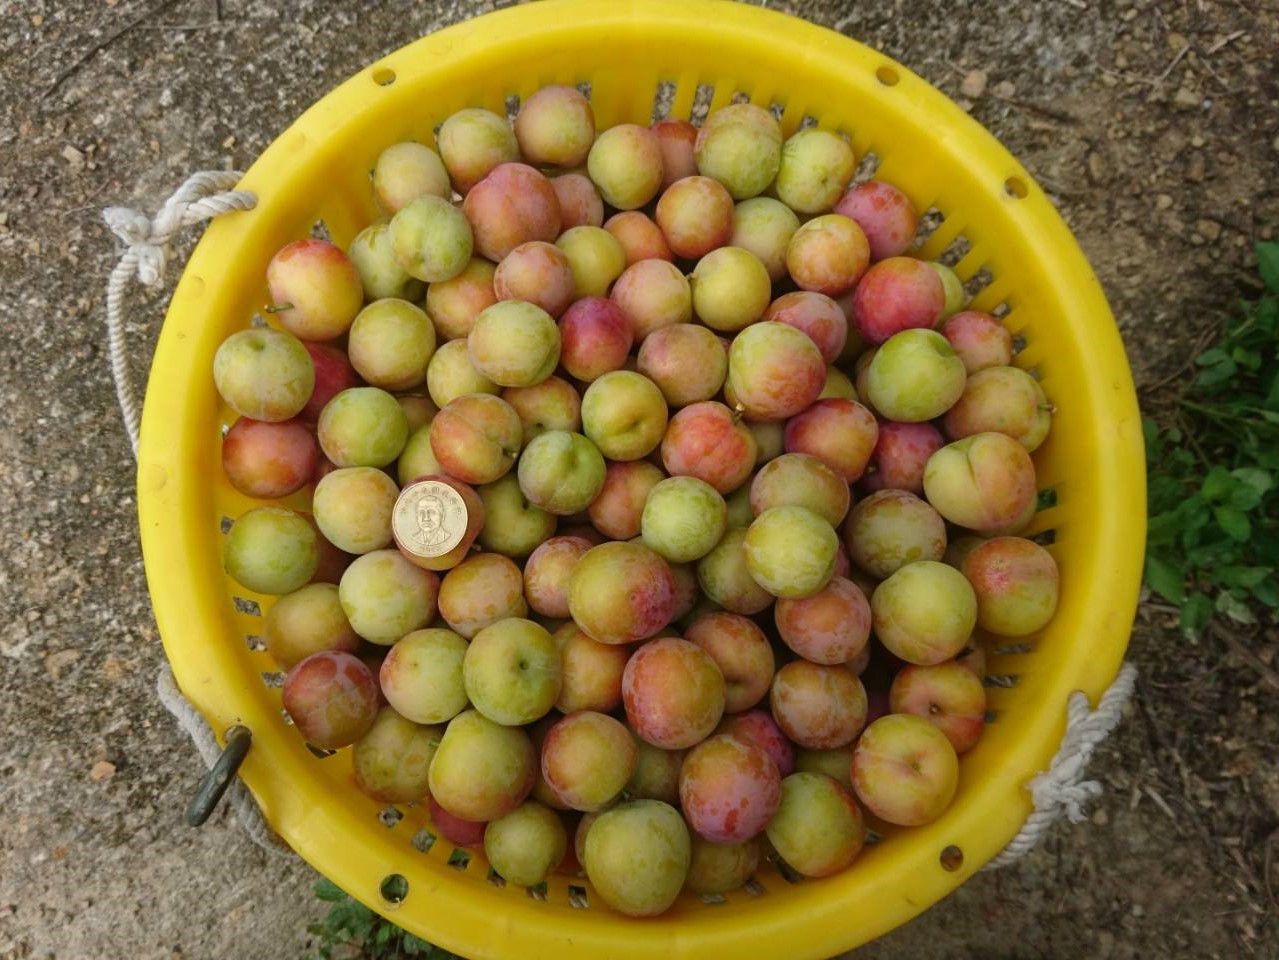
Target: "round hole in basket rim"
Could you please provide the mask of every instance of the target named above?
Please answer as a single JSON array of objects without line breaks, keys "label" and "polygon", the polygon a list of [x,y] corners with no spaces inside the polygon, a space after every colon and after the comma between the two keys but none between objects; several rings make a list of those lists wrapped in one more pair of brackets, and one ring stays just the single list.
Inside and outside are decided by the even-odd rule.
[{"label": "round hole in basket rim", "polygon": [[[743,956],[803,959],[829,956],[868,941],[923,911],[981,867],[1011,839],[1032,809],[1023,785],[1053,757],[1063,731],[1067,695],[1080,689],[1095,699],[1118,672],[1135,609],[1144,537],[1144,472],[1139,415],[1123,348],[1100,286],[1062,220],[1028,173],[982,128],[923,80],[885,57],[838,34],[771,11],[715,0],[546,0],[490,14],[432,34],[368,66],[317,103],[267,149],[240,185],[258,194],[256,210],[220,217],[206,232],[175,291],[155,355],[145,404],[139,458],[139,519],[149,585],[163,642],[180,686],[220,735],[235,722],[251,728],[255,743],[240,773],[276,831],[324,875],[407,930],[470,958],[605,958]],[[980,745],[962,761],[960,788],[952,807],[931,826],[884,833],[849,870],[829,879],[791,884],[771,866],[762,865],[754,883],[712,905],[688,894],[659,919],[629,920],[603,906],[584,879],[554,875],[542,891],[495,884],[479,851],[465,862],[431,832],[423,808],[407,806],[392,814],[354,789],[347,750],[322,760],[310,753],[281,714],[277,668],[257,638],[269,599],[247,593],[227,578],[219,563],[224,523],[255,504],[228,487],[219,465],[219,429],[235,418],[215,394],[210,372],[215,347],[267,303],[264,269],[274,251],[321,220],[342,245],[377,215],[367,175],[379,150],[407,137],[432,143],[432,129],[457,108],[479,105],[500,112],[546,83],[589,83],[598,126],[650,121],[660,82],[674,86],[669,115],[685,117],[709,95],[712,110],[743,94],[759,105],[780,105],[786,135],[807,118],[849,135],[859,158],[875,153],[880,176],[904,189],[921,211],[935,208],[940,223],[920,249],[925,258],[962,252],[955,269],[965,281],[989,281],[975,296],[973,308],[1000,311],[1007,326],[1027,343],[1014,362],[1036,371],[1058,410],[1049,441],[1035,455],[1040,487],[1057,498],[1037,515],[1031,532],[1048,534],[1062,573],[1061,608],[1049,628],[1022,644],[989,643],[993,721]],[[288,504],[306,510],[305,494]]]}]

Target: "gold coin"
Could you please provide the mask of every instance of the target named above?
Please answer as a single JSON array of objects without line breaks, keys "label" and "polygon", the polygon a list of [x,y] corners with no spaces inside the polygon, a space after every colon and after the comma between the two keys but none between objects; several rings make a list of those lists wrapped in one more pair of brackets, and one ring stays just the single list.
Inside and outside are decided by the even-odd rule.
[{"label": "gold coin", "polygon": [[392,515],[392,527],[397,542],[414,555],[425,558],[439,557],[454,549],[461,541],[466,531],[468,522],[468,511],[462,496],[445,482],[426,480],[407,486],[397,499]]}]

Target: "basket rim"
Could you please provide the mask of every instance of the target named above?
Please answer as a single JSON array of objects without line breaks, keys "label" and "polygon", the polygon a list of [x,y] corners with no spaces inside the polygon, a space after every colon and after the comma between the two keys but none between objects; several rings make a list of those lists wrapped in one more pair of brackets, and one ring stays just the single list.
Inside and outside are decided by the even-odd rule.
[{"label": "basket rim", "polygon": [[[220,736],[232,722],[265,716],[251,700],[256,696],[228,667],[235,655],[186,631],[217,608],[207,584],[185,575],[189,557],[208,548],[207,514],[197,496],[197,443],[184,426],[209,406],[210,383],[191,365],[197,318],[217,307],[208,283],[258,218],[274,215],[269,186],[291,176],[310,142],[319,141],[370,96],[370,80],[389,68],[405,80],[417,73],[444,71],[460,61],[535,43],[570,30],[605,37],[612,28],[704,29],[708,22],[750,43],[793,43],[806,57],[837,69],[894,70],[894,89],[916,109],[944,118],[953,149],[966,151],[990,173],[992,185],[1018,180],[1011,216],[1023,236],[1039,238],[1046,273],[1085,280],[1064,285],[1059,294],[1098,344],[1098,358],[1086,391],[1098,415],[1114,426],[1116,440],[1096,452],[1099,470],[1116,485],[1115,503],[1104,506],[1101,536],[1120,573],[1111,587],[1110,634],[1080,639],[1074,668],[1049,681],[1049,694],[1026,721],[1028,735],[1004,763],[1013,772],[1046,768],[1065,724],[1066,696],[1078,689],[1095,701],[1118,672],[1136,603],[1144,539],[1144,460],[1136,399],[1119,335],[1100,285],[1058,212],[1027,171],[986,130],[920,77],[881,53],[838,33],[777,12],[719,0],[544,0],[483,15],[425,36],[365,66],[313,105],[263,152],[239,185],[260,195],[259,209],[214,221],[192,255],[166,314],[149,380],[138,455],[139,524],[146,570],[160,633],[179,686]],[[643,935],[622,943],[633,921],[596,909],[578,912],[566,946],[561,913],[518,905],[501,924],[474,904],[462,884],[433,886],[429,922],[380,898],[377,882],[343,886],[349,893],[413,932],[472,958],[505,956],[519,940],[522,952],[566,957],[650,955],[657,948],[673,956],[704,956],[707,950],[746,949],[753,955],[828,956],[848,948],[849,905],[842,897],[856,868],[830,880],[822,910],[805,918],[803,943],[794,942],[790,914],[760,899],[747,920],[681,925],[687,913],[642,922]],[[1006,845],[1031,810],[1022,775],[969,785],[992,806],[985,816],[972,804],[946,822],[947,835],[964,838],[964,865],[952,874],[923,876],[926,865],[936,875],[937,824],[919,829],[881,877],[884,892],[867,902],[858,942],[873,938],[912,917],[960,884]],[[258,737],[241,774],[275,830],[324,876],[382,877],[389,868],[373,854],[343,840],[343,814],[334,806],[287,801],[280,781],[292,766],[273,751],[270,738]]]}]

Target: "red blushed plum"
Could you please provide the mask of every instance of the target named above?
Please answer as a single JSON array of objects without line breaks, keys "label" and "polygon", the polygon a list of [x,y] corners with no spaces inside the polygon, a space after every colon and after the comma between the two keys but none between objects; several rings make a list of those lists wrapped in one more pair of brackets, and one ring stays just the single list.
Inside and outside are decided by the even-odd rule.
[{"label": "red blushed plum", "polygon": [[1011,363],[1013,352],[1012,336],[994,316],[977,311],[963,311],[955,314],[945,321],[940,330],[962,360],[968,375],[990,367],[1007,366]]},{"label": "red blushed plum", "polygon": [[748,616],[763,612],[773,601],[773,595],[756,581],[750,573],[745,551],[745,539],[748,531],[744,528],[730,528],[718,545],[697,563],[698,582],[707,598],[727,610]]},{"label": "red blushed plum", "polygon": [[904,565],[876,588],[871,598],[874,633],[889,653],[910,663],[931,665],[950,659],[961,651],[969,641],[976,623],[977,603],[973,588],[960,572],[941,562],[922,560]]},{"label": "red blushed plum", "polygon": [[650,128],[657,138],[661,152],[663,169],[662,188],[667,188],[677,181],[697,174],[697,167],[694,155],[694,144],[697,134],[697,128],[687,120],[665,119],[653,124]]},{"label": "red blushed plum", "polygon": [[277,595],[292,593],[310,581],[318,568],[319,557],[318,534],[308,518],[282,507],[259,507],[248,511],[237,518],[226,537],[223,546],[223,562],[225,570],[237,583],[254,592]]},{"label": "red blushed plum", "polygon": [[819,348],[826,363],[833,364],[841,355],[847,338],[848,326],[843,312],[833,299],[823,294],[811,291],[796,291],[782,296],[773,301],[764,313],[763,319],[788,324],[806,333]]},{"label": "red blushed plum", "polygon": [[238,415],[257,420],[272,422],[287,421],[302,412],[314,391],[315,373],[310,356],[302,342],[287,332],[265,327],[238,331],[222,342],[215,353],[213,365],[214,382],[219,394]]},{"label": "red blushed plum", "polygon": [[519,567],[507,557],[494,553],[478,553],[450,570],[442,580],[438,597],[439,614],[457,634],[469,640],[483,628],[509,617],[524,618],[529,611],[523,593],[523,578]]},{"label": "red blushed plum", "polygon": [[780,599],[775,606],[775,621],[783,642],[798,655],[815,663],[829,665],[842,664],[858,656],[866,648],[871,626],[871,607],[863,592],[849,580],[835,576],[822,591],[803,599]]},{"label": "red blushed plum", "polygon": [[514,132],[524,159],[533,164],[572,167],[584,162],[594,140],[595,126],[593,110],[585,95],[573,87],[549,84],[522,101],[514,123]]},{"label": "red blushed plum", "polygon": [[722,494],[733,491],[745,482],[754,466],[757,450],[754,438],[749,429],[724,405],[712,400],[693,404],[682,409],[671,419],[661,445],[661,454],[668,473],[673,476],[693,476],[709,484]]},{"label": "red blushed plum", "polygon": [[711,251],[728,243],[732,233],[734,204],[732,198],[722,184],[708,177],[690,176],[674,183],[665,189],[657,204],[655,215],[670,248],[679,258],[698,259]]},{"label": "red blushed plum", "polygon": [[588,509],[592,524],[605,536],[615,540],[630,540],[640,534],[643,508],[649,492],[666,476],[661,469],[645,460],[623,462],[609,462],[606,466],[604,486]]},{"label": "red blushed plum", "polygon": [[487,394],[470,394],[449,402],[434,419],[431,426],[431,446],[439,463],[450,476],[469,484],[487,484],[505,475],[513,466],[522,444],[523,426],[516,411],[505,401]]},{"label": "red blushed plum", "polygon": [[456,846],[471,849],[478,849],[482,847],[485,830],[487,823],[482,821],[472,821],[457,817],[445,810],[432,796],[428,800],[430,819],[437,833],[446,840]]},{"label": "red blushed plum", "polygon": [[380,208],[390,217],[417,197],[432,195],[448,200],[452,192],[447,170],[436,151],[420,143],[407,141],[388,146],[376,159],[372,173],[373,192]]},{"label": "red blushed plum", "polygon": [[367,666],[350,653],[328,651],[311,655],[292,668],[284,680],[283,705],[302,737],[309,743],[322,749],[338,749],[352,744],[362,737],[374,723],[378,709],[377,683]]},{"label": "red blushed plum", "polygon": [[521,728],[500,725],[486,718],[476,710],[467,710],[450,720],[429,771],[430,793],[445,810],[457,817],[476,822],[493,820],[516,808],[528,795],[537,779],[538,758],[527,733]]},{"label": "red blushed plum", "polygon": [[663,177],[663,162],[661,148],[657,138],[647,127],[631,124],[619,124],[600,133],[590,149],[587,161],[588,174],[607,203],[618,210],[630,210],[645,206],[657,193]]},{"label": "red blushed plum", "polygon": [[659,226],[642,211],[633,210],[617,213],[604,222],[603,228],[617,240],[623,249],[627,266],[648,259],[674,260],[674,256]]},{"label": "red blushed plum", "polygon": [[833,875],[844,869],[857,858],[865,842],[865,827],[862,812],[852,797],[839,783],[827,776],[800,772],[787,777],[782,783],[780,804],[777,813],[767,828],[767,838],[782,860],[803,876],[817,878]]},{"label": "red blushed plum", "polygon": [[681,806],[691,829],[705,839],[718,844],[740,843],[758,835],[777,811],[781,794],[781,776],[766,750],[730,735],[716,735],[689,750],[680,774],[679,787]]},{"label": "red blushed plum", "polygon": [[789,274],[801,289],[838,297],[853,289],[866,272],[869,261],[869,249],[865,235],[855,221],[838,214],[827,214],[810,220],[799,227],[788,244],[786,261]]},{"label": "red blushed plum", "polygon": [[542,434],[549,431],[563,431],[576,432],[581,428],[580,397],[571,384],[559,377],[551,376],[535,385],[526,387],[508,387],[503,390],[501,396],[517,413],[523,426],[523,442],[525,446]]},{"label": "red blushed plum", "polygon": [[573,303],[559,319],[561,350],[560,361],[566,371],[577,380],[588,383],[597,379],[605,373],[623,368],[634,340],[633,329],[627,316],[613,300],[601,297],[587,297]]},{"label": "red blushed plum", "polygon": [[897,188],[883,181],[871,181],[857,185],[835,203],[834,211],[856,221],[865,233],[869,245],[871,260],[877,261],[902,255],[912,246],[916,235],[918,217],[912,202]]},{"label": "red blushed plum", "polygon": [[984,629],[1002,636],[1017,637],[1026,636],[1043,628],[1055,614],[1059,598],[1059,572],[1055,560],[1047,550],[1031,541],[1020,537],[996,537],[975,547],[962,561],[961,571],[972,585],[977,597],[978,624]]},{"label": "red blushed plum", "polygon": [[351,628],[341,607],[336,586],[330,583],[311,583],[292,593],[280,597],[269,609],[264,621],[264,638],[268,650],[282,669],[288,670],[312,654],[327,651],[356,653],[360,645],[358,637]]},{"label": "red blushed plum", "polygon": [[807,335],[794,327],[774,321],[763,321],[752,325],[735,337],[730,349],[727,388],[731,388],[738,406],[747,417],[757,420],[784,420],[808,408],[817,398],[825,384],[826,367],[819,349]]},{"label": "red blushed plum", "polygon": [[553,244],[541,241],[532,241],[518,245],[498,264],[494,277],[494,290],[498,300],[521,300],[535,304],[553,317],[558,318],[573,300],[574,290],[573,273],[567,257]]},{"label": "red blushed plum", "polygon": [[929,459],[924,476],[924,491],[929,502],[946,520],[980,534],[990,535],[1015,531],[1025,524],[1033,513],[1037,494],[1034,465],[1025,447],[1001,433],[980,433],[945,446]]},{"label": "red blushed plum", "polygon": [[236,489],[247,496],[262,499],[277,499],[290,495],[305,486],[315,472],[319,454],[314,436],[303,424],[296,420],[273,423],[241,418],[235,422],[222,440],[222,462],[227,478]]},{"label": "red blushed plum", "polygon": [[306,423],[315,424],[326,404],[341,391],[357,386],[359,379],[345,351],[327,344],[304,342],[304,346],[311,358],[314,371],[314,385],[311,395],[298,417]]},{"label": "red blushed plum", "polygon": [[926,262],[907,257],[892,257],[874,264],[858,284],[854,297],[854,317],[859,333],[871,344],[881,344],[895,334],[904,330],[918,328],[933,329],[944,308],[944,291],[942,282],[934,269]]},{"label": "red blushed plum", "polygon": [[719,667],[725,682],[725,712],[738,713],[754,706],[768,693],[775,671],[775,659],[771,645],[761,629],[747,617],[727,612],[714,612],[701,615],[688,626],[683,637],[705,650]]},{"label": "red blushed plum", "polygon": [[908,665],[894,677],[889,693],[891,712],[899,714],[910,714],[924,718],[944,734],[959,755],[976,745],[984,729],[986,706],[986,694],[980,678],[970,670],[954,661],[929,666]]},{"label": "red blushed plum", "polygon": [[577,537],[560,536],[552,538],[539,546],[526,561],[523,573],[524,595],[530,607],[538,613],[548,617],[565,618],[569,617],[568,602],[568,587],[572,571],[578,561],[591,546],[590,542]]},{"label": "red blushed plum", "polygon": [[865,471],[878,439],[878,425],[872,412],[858,402],[835,398],[816,401],[805,411],[791,418],[786,427],[785,444],[787,452],[808,454],[822,461],[848,483],[856,481]]},{"label": "red blushed plum", "polygon": [[886,421],[880,423],[878,437],[871,461],[872,467],[861,479],[868,489],[900,489],[919,495],[923,493],[923,474],[929,458],[946,443],[940,432],[930,423],[903,423]]},{"label": "red blushed plum", "polygon": [[943,419],[944,430],[953,440],[983,432],[996,432],[1008,435],[1032,452],[1042,444],[1050,429],[1052,408],[1038,383],[1031,375],[1016,367],[1004,366],[983,369],[969,376],[963,393]]},{"label": "red blushed plum", "polygon": [[727,355],[718,337],[707,328],[689,323],[680,323],[653,331],[644,340],[637,357],[637,370],[657,384],[669,406],[677,408],[712,399],[721,389],[727,374]]},{"label": "red blushed plum", "polygon": [[674,578],[665,560],[643,544],[628,542],[610,542],[591,548],[579,560],[572,573],[569,590],[569,610],[574,621],[592,638],[603,643],[618,644],[629,643],[652,636],[670,622],[676,601]]},{"label": "red blushed plum", "polygon": [[691,563],[681,564],[669,564],[675,581],[676,589],[676,601],[672,616],[672,621],[679,621],[687,617],[702,598],[698,584],[695,565]]},{"label": "red blushed plum", "polygon": [[562,228],[566,230],[578,226],[587,226],[600,227],[603,222],[604,204],[593,183],[584,175],[577,173],[571,173],[553,177],[550,182],[560,204]]},{"label": "red blushed plum", "polygon": [[677,324],[687,324],[692,318],[692,295],[689,282],[675,265],[664,260],[649,259],[628,266],[617,280],[609,296],[627,318],[635,342],[642,342],[655,331]]},{"label": "red blushed plum", "polygon": [[848,485],[833,470],[820,460],[806,454],[788,453],[766,463],[755,476],[750,485],[750,506],[755,517],[771,508],[781,506],[801,506],[815,512],[833,526],[842,522],[849,508],[850,496]]},{"label": "red blushed plum", "polygon": [[496,167],[466,194],[463,210],[472,227],[476,249],[488,259],[498,263],[520,244],[532,241],[553,242],[560,233],[561,215],[558,198],[549,180],[534,168],[521,163],[503,163]]},{"label": "red blushed plum", "polygon": [[346,331],[363,305],[364,291],[359,272],[344,252],[332,243],[317,239],[305,239],[288,244],[276,253],[267,266],[267,280],[272,304],[277,307],[274,316],[287,331],[304,340],[323,341],[332,340]]},{"label": "red blushed plum", "polygon": [[714,330],[729,333],[741,330],[759,319],[768,305],[771,295],[771,279],[762,261],[750,251],[736,247],[722,247],[710,251],[698,261],[690,278],[693,311],[701,322]]},{"label": "red blushed plum", "polygon": [[821,665],[804,660],[796,660],[781,667],[775,676],[770,696],[771,711],[779,726],[789,739],[800,746],[812,749],[831,749],[851,743],[864,726],[867,709],[867,696],[860,679],[842,665]]},{"label": "red blushed plum", "polygon": [[557,629],[553,636],[560,653],[562,668],[562,686],[555,708],[566,714],[579,710],[593,710],[604,713],[616,710],[622,703],[622,675],[632,650],[629,646],[604,644],[590,638],[575,623],[567,622]]},{"label": "red blushed plum", "polygon": [[424,799],[429,791],[428,770],[443,728],[423,726],[406,719],[389,706],[381,708],[370,730],[354,744],[352,766],[356,785],[364,793],[373,799],[388,803],[415,803]]},{"label": "red blushed plum", "polygon": [[519,145],[513,129],[506,119],[490,111],[477,108],[467,108],[450,115],[443,123],[438,133],[437,146],[444,164],[458,193],[465,194],[499,164],[518,160],[520,155]]},{"label": "red blushed plum", "polygon": [[629,730],[617,720],[602,713],[591,711],[577,711],[562,718],[551,727],[542,746],[541,764],[542,774],[554,794],[569,808],[585,812],[601,811],[615,800],[635,772],[637,761],[637,748]]},{"label": "red blushed plum", "polygon": [[853,508],[842,531],[852,561],[876,579],[886,579],[907,563],[923,560],[940,561],[944,556],[946,544],[945,524],[940,515],[928,504],[910,492],[898,490],[883,490],[872,494]]},{"label": "red blushed plum", "polygon": [[637,735],[651,745],[670,750],[691,747],[709,736],[724,714],[725,683],[722,673],[711,656],[699,646],[683,639],[669,637],[652,641],[640,647],[629,659],[623,675],[623,701],[629,726]]},{"label": "red blushed plum", "polygon": [[933,821],[943,813],[953,799],[958,783],[958,757],[946,736],[926,719],[908,714],[891,714],[877,720],[867,728],[855,747],[852,764],[852,782],[858,798],[873,814],[890,823],[906,826],[919,826]]},{"label": "red blushed plum", "polygon": [[430,284],[427,290],[426,310],[441,338],[447,340],[465,338],[469,333],[476,317],[485,309],[498,301],[494,289],[495,265],[485,260],[474,257],[458,275],[446,281]]},{"label": "red blushed plum", "polygon": [[795,753],[793,747],[767,709],[756,709],[733,715],[726,715],[716,729],[716,734],[726,734],[761,748],[769,755],[782,777],[788,776],[795,768]]}]

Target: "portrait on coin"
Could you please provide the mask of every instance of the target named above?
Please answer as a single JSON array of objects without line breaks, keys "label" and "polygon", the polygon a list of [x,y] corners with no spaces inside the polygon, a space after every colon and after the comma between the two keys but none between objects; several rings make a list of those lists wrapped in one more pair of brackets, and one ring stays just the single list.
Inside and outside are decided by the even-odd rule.
[{"label": "portrait on coin", "polygon": [[416,505],[416,518],[420,543],[427,548],[438,546],[450,539],[451,533],[446,524],[445,505],[440,497],[430,494],[420,499]]}]

